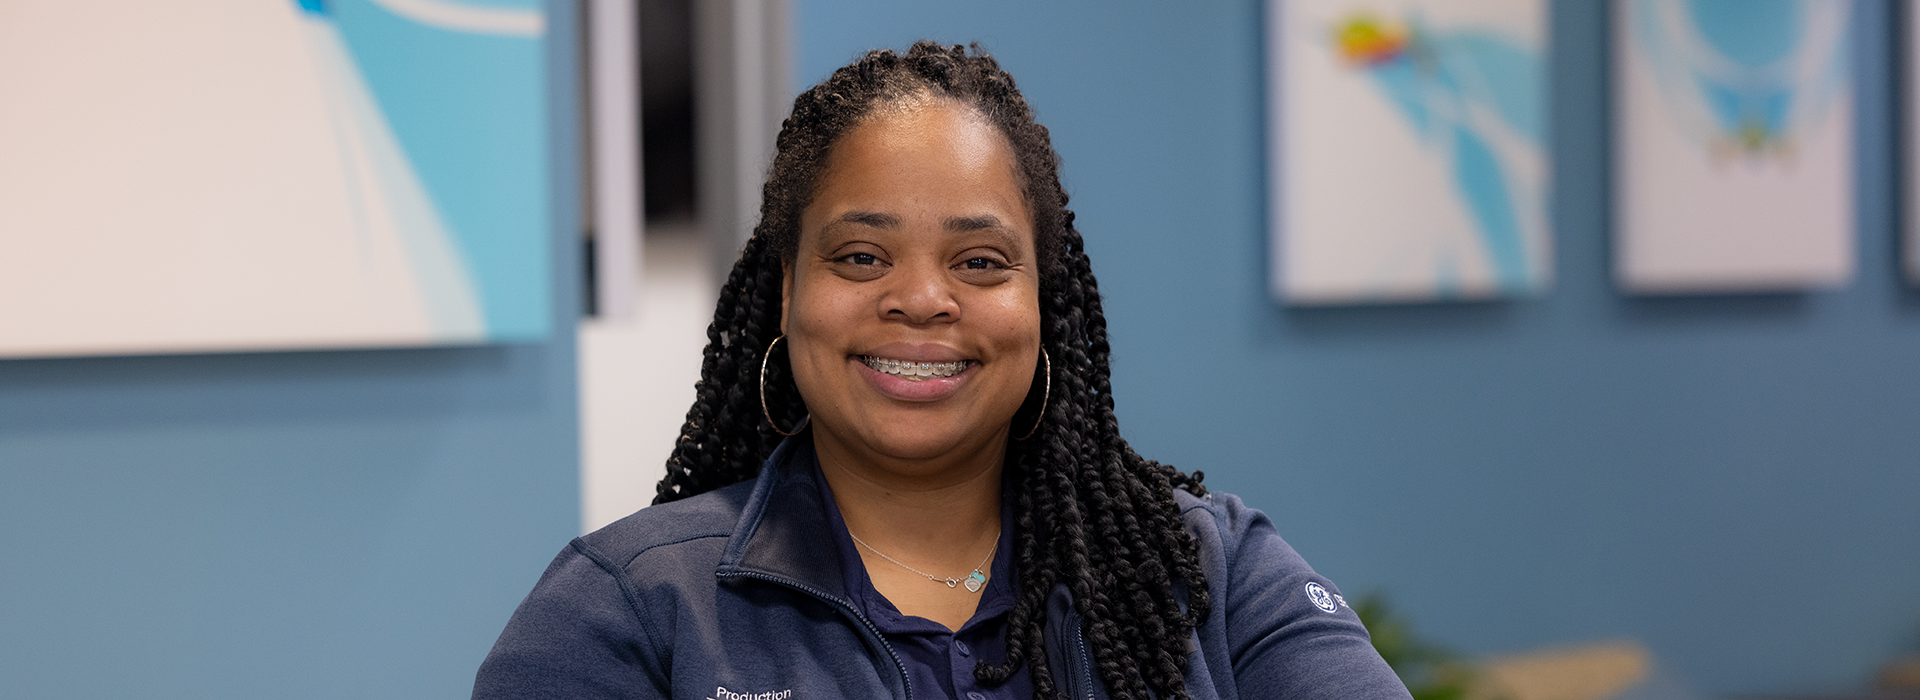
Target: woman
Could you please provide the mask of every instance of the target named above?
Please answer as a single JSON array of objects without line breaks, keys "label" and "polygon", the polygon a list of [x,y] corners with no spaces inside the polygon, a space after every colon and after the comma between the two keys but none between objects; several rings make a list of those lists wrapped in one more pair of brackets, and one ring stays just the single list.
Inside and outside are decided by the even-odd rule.
[{"label": "woman", "polygon": [[1119,436],[1109,384],[1108,345],[1097,287],[1057,173],[1058,157],[1010,77],[988,56],[922,41],[907,52],[873,51],[800,96],[778,139],[758,226],[720,295],[697,394],[653,507],[573,542],[520,607],[480,671],[474,697],[653,697],[775,700],[824,697],[1015,698],[1407,697],[1351,610],[1275,533],[1266,518],[1229,496],[1209,496],[1197,473],[1189,475],[1136,455]]}]

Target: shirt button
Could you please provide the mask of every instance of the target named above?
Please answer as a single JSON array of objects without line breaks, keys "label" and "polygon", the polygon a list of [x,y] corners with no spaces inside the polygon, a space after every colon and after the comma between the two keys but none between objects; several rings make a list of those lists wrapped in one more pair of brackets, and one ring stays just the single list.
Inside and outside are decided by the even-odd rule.
[{"label": "shirt button", "polygon": [[963,657],[969,657],[971,654],[971,648],[964,642],[956,640],[954,643],[955,650]]},{"label": "shirt button", "polygon": [[987,700],[985,696],[978,692],[973,692],[971,691],[967,693],[968,700]]}]

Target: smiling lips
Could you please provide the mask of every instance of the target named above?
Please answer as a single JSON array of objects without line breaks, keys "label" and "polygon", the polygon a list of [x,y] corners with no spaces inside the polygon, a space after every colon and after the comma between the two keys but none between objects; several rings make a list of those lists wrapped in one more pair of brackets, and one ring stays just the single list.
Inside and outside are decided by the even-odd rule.
[{"label": "smiling lips", "polygon": [[964,360],[949,362],[928,362],[897,360],[862,354],[859,359],[868,367],[884,374],[916,382],[931,379],[951,377],[965,370],[972,361]]}]

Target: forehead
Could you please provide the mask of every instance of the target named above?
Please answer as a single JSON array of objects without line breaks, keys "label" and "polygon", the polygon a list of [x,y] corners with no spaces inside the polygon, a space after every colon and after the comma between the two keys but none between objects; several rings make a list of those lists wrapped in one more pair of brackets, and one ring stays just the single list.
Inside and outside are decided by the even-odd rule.
[{"label": "forehead", "polygon": [[1031,235],[1031,217],[1014,151],[1000,131],[975,110],[950,100],[932,98],[896,102],[879,107],[840,139],[830,151],[810,204],[802,213],[802,237],[852,211],[880,212],[902,220],[928,214],[939,218],[994,216]]},{"label": "forehead", "polygon": [[975,108],[952,99],[920,95],[879,103],[841,137],[829,153],[828,171],[854,160],[866,160],[894,153],[910,152],[920,156],[943,155],[976,166],[984,165],[988,159],[998,159],[1000,164],[1012,166],[1015,161],[1012,147],[994,125]]}]

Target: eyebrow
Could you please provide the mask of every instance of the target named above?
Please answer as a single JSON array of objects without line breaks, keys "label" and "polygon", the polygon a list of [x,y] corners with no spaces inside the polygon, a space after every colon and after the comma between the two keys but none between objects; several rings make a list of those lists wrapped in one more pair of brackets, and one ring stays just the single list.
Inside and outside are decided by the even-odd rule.
[{"label": "eyebrow", "polygon": [[900,218],[894,215],[876,212],[858,211],[851,211],[839,216],[835,223],[853,223],[875,228],[893,228],[900,223]]},{"label": "eyebrow", "polygon": [[948,230],[966,232],[990,229],[1003,229],[1007,226],[993,214],[967,217],[948,217],[943,223]]},{"label": "eyebrow", "polygon": [[[985,235],[1012,249],[1020,249],[1022,245],[1020,236],[996,215],[982,214],[974,216],[952,216],[942,220],[943,229],[951,233]],[[878,229],[895,229],[903,222],[898,215],[881,212],[855,210],[844,213],[823,228],[823,232],[833,230],[843,225],[850,224]]]},{"label": "eyebrow", "polygon": [[[966,232],[1008,228],[996,215],[988,215],[947,217],[943,222],[944,227],[951,231]],[[896,215],[878,212],[862,211],[849,211],[836,218],[836,223],[853,223],[875,228],[892,228],[900,225],[900,218]]]}]

